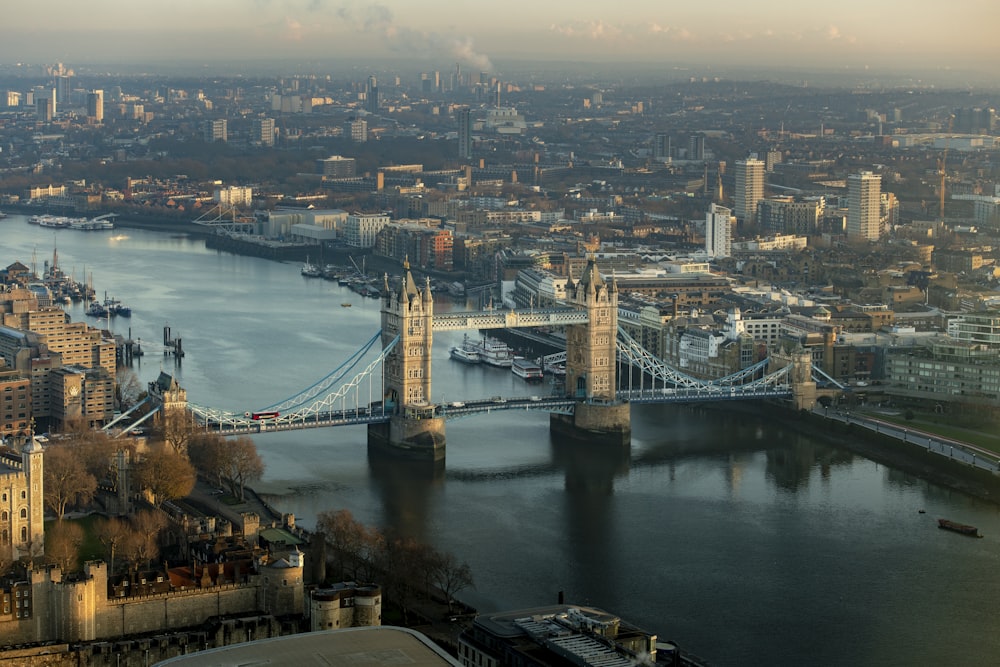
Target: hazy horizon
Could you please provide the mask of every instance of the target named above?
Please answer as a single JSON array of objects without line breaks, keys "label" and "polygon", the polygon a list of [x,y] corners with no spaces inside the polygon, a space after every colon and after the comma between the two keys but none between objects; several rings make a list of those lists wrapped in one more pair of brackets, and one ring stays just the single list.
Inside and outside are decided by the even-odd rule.
[{"label": "hazy horizon", "polygon": [[873,3],[845,0],[828,9],[805,3],[753,3],[719,0],[711,5],[635,0],[620,5],[592,0],[540,3],[512,0],[503,3],[383,0],[373,3],[315,0],[176,0],[172,2],[92,0],[86,3],[50,0],[41,14],[37,6],[18,0],[3,9],[5,31],[0,46],[0,63],[143,64],[151,65],[310,61],[427,61],[445,69],[458,65],[467,71],[497,72],[500,62],[636,64],[707,68],[768,68],[856,72],[935,73],[945,79],[952,70],[988,80],[1000,57],[1000,49],[992,34],[1000,8],[990,0],[956,0],[928,15],[910,3]]}]

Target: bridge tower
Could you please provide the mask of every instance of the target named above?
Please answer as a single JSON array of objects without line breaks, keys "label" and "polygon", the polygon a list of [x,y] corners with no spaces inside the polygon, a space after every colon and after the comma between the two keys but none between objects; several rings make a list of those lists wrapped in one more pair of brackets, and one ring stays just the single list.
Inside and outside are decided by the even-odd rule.
[{"label": "bridge tower", "polygon": [[566,393],[577,400],[572,415],[551,414],[550,428],[554,433],[582,441],[629,445],[631,436],[629,404],[616,400],[617,382],[616,350],[617,346],[617,312],[618,290],[614,277],[608,284],[598,270],[595,257],[591,256],[578,282],[569,281],[566,288],[568,302],[586,309],[589,323],[567,326]]},{"label": "bridge tower", "polygon": [[793,349],[777,349],[770,352],[774,371],[791,365],[788,377],[792,392],[792,407],[796,410],[811,410],[817,402],[817,387],[812,378],[812,360],[811,353],[797,344]]},{"label": "bridge tower", "polygon": [[445,454],[445,434],[444,417],[435,416],[435,406],[430,404],[433,330],[433,301],[429,281],[422,290],[415,284],[408,261],[404,263],[404,272],[399,288],[390,289],[387,278],[384,284],[381,313],[382,344],[384,350],[398,335],[399,341],[384,359],[385,409],[392,414],[388,424],[373,424],[368,427],[369,446],[382,447],[417,458],[435,460],[443,459]]}]

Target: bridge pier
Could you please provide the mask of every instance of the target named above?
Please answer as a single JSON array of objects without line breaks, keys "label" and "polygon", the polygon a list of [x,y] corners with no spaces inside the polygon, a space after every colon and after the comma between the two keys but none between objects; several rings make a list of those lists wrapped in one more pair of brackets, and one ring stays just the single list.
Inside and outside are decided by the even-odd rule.
[{"label": "bridge pier", "polygon": [[444,418],[434,416],[433,406],[424,411],[408,409],[406,414],[392,416],[388,423],[370,424],[368,428],[368,448],[403,458],[426,461],[444,461],[446,451],[445,424]]},{"label": "bridge pier", "polygon": [[621,402],[599,403],[582,403],[575,404],[573,413],[569,415],[550,413],[550,432],[555,436],[575,441],[624,447],[630,446],[631,438],[630,413],[630,404]]}]

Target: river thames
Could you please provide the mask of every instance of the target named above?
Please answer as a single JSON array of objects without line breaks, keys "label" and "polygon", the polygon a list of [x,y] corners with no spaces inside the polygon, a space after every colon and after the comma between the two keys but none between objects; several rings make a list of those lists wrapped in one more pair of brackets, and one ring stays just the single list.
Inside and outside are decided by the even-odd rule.
[{"label": "river thames", "polygon": [[[281,511],[294,513],[300,523],[311,528],[318,512],[345,508],[367,524],[417,537],[470,563],[477,586],[459,596],[483,612],[555,603],[560,590],[569,602],[602,607],[719,665],[830,665],[995,664],[1000,651],[996,606],[1000,596],[1000,514],[997,507],[809,439],[772,421],[720,408],[635,406],[631,450],[625,453],[557,445],[550,440],[545,413],[502,412],[448,422],[446,468],[438,472],[403,462],[368,458],[364,428],[346,427],[261,435],[254,438],[268,470],[257,487]],[[54,231],[28,225],[22,215],[0,221],[0,262],[44,263],[58,247],[60,267],[80,279],[90,274],[97,294],[116,297],[133,309],[132,319],[112,319],[112,330],[143,340],[146,354],[134,368],[144,384],[165,370],[177,376],[192,403],[243,412],[278,402],[322,378],[379,329],[379,304],[328,281],[301,277],[299,265],[209,251],[198,238],[122,228],[110,232]],[[451,362],[447,350],[462,334],[434,334],[433,400],[541,393],[506,371]],[[936,529],[939,516],[977,525],[986,537],[977,540]],[[161,352],[162,329],[168,324],[187,352],[180,366]],[[86,319],[81,305],[68,307],[74,320]]]}]

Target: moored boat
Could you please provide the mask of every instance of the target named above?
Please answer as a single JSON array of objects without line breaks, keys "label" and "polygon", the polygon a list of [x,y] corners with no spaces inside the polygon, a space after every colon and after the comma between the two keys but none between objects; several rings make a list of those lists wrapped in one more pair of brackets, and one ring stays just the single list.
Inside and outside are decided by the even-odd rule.
[{"label": "moored boat", "polygon": [[514,356],[513,350],[504,342],[494,338],[489,337],[485,337],[482,341],[476,344],[474,348],[483,362],[489,365],[505,368],[510,368],[513,362]]},{"label": "moored boat", "polygon": [[948,530],[972,537],[982,537],[975,526],[954,522],[943,518],[938,520],[938,527],[942,529]]},{"label": "moored boat", "polygon": [[541,366],[535,362],[521,357],[515,357],[512,362],[512,372],[517,376],[529,382],[539,382],[543,380],[544,374]]},{"label": "moored boat", "polygon": [[481,360],[478,352],[474,350],[465,348],[460,346],[453,346],[450,350],[450,354],[451,358],[464,363],[471,364],[478,364]]}]

